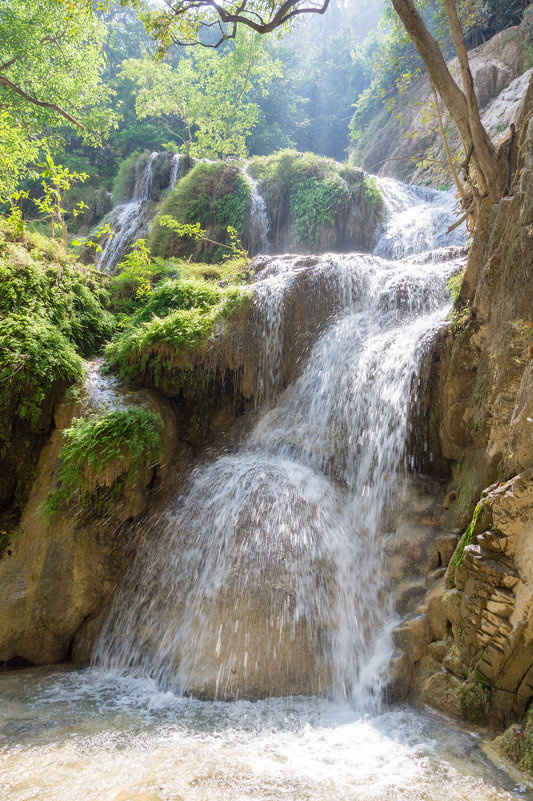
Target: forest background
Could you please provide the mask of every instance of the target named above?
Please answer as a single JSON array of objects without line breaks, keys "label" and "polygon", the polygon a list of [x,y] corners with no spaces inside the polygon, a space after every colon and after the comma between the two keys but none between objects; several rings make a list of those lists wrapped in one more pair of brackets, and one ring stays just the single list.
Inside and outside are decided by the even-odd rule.
[{"label": "forest background", "polygon": [[[42,192],[43,175],[64,186],[70,234],[74,233],[86,206],[94,202],[94,192],[112,192],[117,199],[129,164],[144,151],[177,151],[200,158],[240,158],[249,155],[266,155],[284,148],[310,151],[342,161],[352,159],[372,134],[372,122],[385,106],[392,115],[398,99],[410,83],[424,74],[423,64],[388,1],[362,0],[356,4],[335,0],[325,15],[294,19],[291,30],[260,37],[244,30],[218,48],[172,47],[162,55],[143,24],[141,7],[116,4],[98,9],[78,2],[5,0],[0,9],[0,24],[3,34],[0,46],[0,198],[6,213],[18,202],[26,215],[44,223],[48,206],[34,207]],[[525,0],[462,0],[457,6],[468,46],[473,47],[527,16],[531,17],[531,47],[533,64],[533,16]],[[423,3],[423,18],[447,57],[453,57],[453,46],[442,7],[434,1]],[[59,163],[64,172],[53,173]]]}]

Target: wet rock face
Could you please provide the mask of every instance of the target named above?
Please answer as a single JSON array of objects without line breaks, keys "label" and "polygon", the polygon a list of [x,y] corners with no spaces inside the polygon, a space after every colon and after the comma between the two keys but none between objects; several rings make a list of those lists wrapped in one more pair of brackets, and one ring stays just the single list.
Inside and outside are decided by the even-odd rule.
[{"label": "wet rock face", "polygon": [[[445,574],[430,589],[419,609],[428,616],[431,627],[430,643],[414,667],[414,694],[422,700],[466,719],[497,724],[524,713],[533,698],[533,623],[531,605],[533,590],[533,371],[530,349],[533,344],[533,228],[533,123],[526,117],[516,158],[516,177],[509,196],[501,200],[482,223],[471,252],[461,293],[467,317],[450,338],[448,354],[439,364],[446,367],[444,374],[431,378],[439,388],[438,412],[440,441],[443,457],[456,461],[443,505],[444,529],[456,526],[464,533]],[[533,101],[533,89],[529,89],[524,116]]]},{"label": "wet rock face", "polygon": [[[533,467],[505,483],[488,489],[482,496],[483,509],[474,525],[472,539],[462,552],[462,558],[454,569],[449,568],[444,585],[438,586],[429,615],[434,635],[452,633],[441,650],[430,647],[434,669],[449,676],[438,680],[443,685],[456,688],[457,698],[462,699],[461,716],[472,718],[465,694],[474,691],[485,699],[485,717],[490,715],[493,723],[507,719],[510,714],[521,715],[533,694],[533,620],[531,606],[533,579]],[[430,670],[429,678],[421,678],[422,699],[431,704],[435,684],[434,671]],[[428,597],[426,607],[431,605]]]},{"label": "wet rock face", "polygon": [[[73,417],[81,412],[76,403],[60,403],[55,408],[55,428],[41,451],[34,484],[20,523],[17,536],[0,558],[0,664],[19,660],[39,664],[59,662],[69,655],[73,638],[82,627],[85,631],[84,637],[78,639],[73,656],[82,662],[86,661],[95,633],[92,621],[104,607],[127,566],[135,536],[135,523],[145,515],[154,498],[153,484],[161,484],[152,467],[141,469],[131,482],[126,481],[127,465],[125,460],[108,473],[104,480],[108,485],[117,479],[124,479],[124,489],[114,502],[111,510],[103,515],[93,514],[87,520],[77,504],[67,504],[66,509],[50,522],[42,506],[56,485],[62,430],[70,425]],[[167,400],[153,391],[130,393],[127,403],[141,404],[160,415],[164,425],[162,465],[169,465],[176,446],[174,415]],[[94,379],[83,402],[92,410],[120,406],[124,398],[112,383],[103,390]],[[89,369],[89,380],[95,372]]]}]

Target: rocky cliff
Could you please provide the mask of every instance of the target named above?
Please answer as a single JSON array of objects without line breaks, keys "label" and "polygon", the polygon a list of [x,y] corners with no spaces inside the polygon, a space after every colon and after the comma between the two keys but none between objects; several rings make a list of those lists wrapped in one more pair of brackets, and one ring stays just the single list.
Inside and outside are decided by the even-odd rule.
[{"label": "rocky cliff", "polygon": [[[355,145],[350,160],[372,173],[394,177],[407,182],[439,186],[443,185],[452,186],[452,178],[446,166],[446,155],[439,131],[438,120],[428,79],[423,77],[410,84],[391,107],[384,107]],[[505,136],[526,90],[532,69],[531,23],[526,19],[521,25],[500,32],[487,42],[469,52],[469,59],[484,125],[495,142]],[[461,149],[460,141],[453,125],[444,114],[444,125],[452,154],[458,154]],[[457,58],[449,62],[450,69],[460,82]]]},{"label": "rocky cliff", "polygon": [[416,556],[418,546],[409,539],[418,572],[425,575],[426,594],[397,631],[399,669],[395,691],[407,693],[413,672],[412,695],[457,718],[499,725],[523,715],[533,698],[533,579],[531,553],[533,538],[533,281],[533,87],[531,83],[516,118],[518,133],[513,154],[514,180],[509,194],[491,209],[477,229],[451,325],[435,342],[428,380],[430,407],[427,415],[435,421],[437,465],[449,464],[452,476],[445,485],[427,491],[437,503],[432,512],[433,533],[423,539],[427,547],[446,535],[457,540],[456,549],[433,571]]}]

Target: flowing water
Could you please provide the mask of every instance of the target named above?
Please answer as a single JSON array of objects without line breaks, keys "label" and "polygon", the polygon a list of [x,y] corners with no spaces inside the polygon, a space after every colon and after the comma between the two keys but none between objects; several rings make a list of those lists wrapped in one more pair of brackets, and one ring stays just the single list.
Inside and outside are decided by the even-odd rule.
[{"label": "flowing water", "polygon": [[152,195],[153,178],[152,171],[153,163],[158,154],[152,151],[143,170],[135,184],[133,197],[125,204],[117,206],[111,213],[107,221],[114,235],[106,239],[101,253],[97,254],[97,269],[104,272],[108,271],[120,262],[131,246],[133,242],[147,233],[149,218],[150,220],[149,206]]},{"label": "flowing water", "polygon": [[269,223],[265,201],[258,189],[258,182],[245,171],[244,174],[250,185],[251,189],[251,201],[248,226],[247,225],[248,251],[251,256],[255,255],[259,253],[265,254],[270,252],[270,246],[268,238],[269,228]]},{"label": "flowing water", "polygon": [[[47,801],[115,801],[323,799],[330,801],[445,801],[493,801],[529,796],[488,763],[479,749],[477,736],[452,726],[436,714],[403,707],[383,708],[381,696],[392,651],[391,630],[397,621],[383,565],[387,536],[394,528],[394,507],[406,461],[406,435],[420,357],[447,312],[446,279],[463,264],[456,248],[416,255],[425,241],[442,233],[413,231],[410,250],[405,235],[400,262],[369,255],[324,256],[308,261],[287,257],[273,258],[257,273],[254,303],[265,344],[259,363],[264,376],[264,409],[240,446],[196,467],[183,491],[162,516],[149,522],[146,539],[114,600],[89,669],[37,669],[0,675],[0,799]],[[280,393],[280,366],[288,300],[304,274],[309,287],[324,288],[324,318],[302,356],[298,377]],[[397,197],[408,189],[392,183],[386,236],[396,215],[408,212]],[[448,226],[449,199],[434,195],[432,218]],[[410,214],[426,226],[428,216]]]}]

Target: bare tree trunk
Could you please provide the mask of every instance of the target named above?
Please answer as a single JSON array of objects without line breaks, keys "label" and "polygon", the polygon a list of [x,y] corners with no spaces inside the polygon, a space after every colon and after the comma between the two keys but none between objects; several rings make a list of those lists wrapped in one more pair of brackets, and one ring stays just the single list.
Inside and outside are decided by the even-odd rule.
[{"label": "bare tree trunk", "polygon": [[472,153],[472,161],[475,168],[475,176],[481,196],[490,195],[496,199],[503,191],[503,169],[493,146],[481,123],[461,27],[458,19],[453,0],[445,0],[447,12],[452,15],[450,21],[463,76],[467,97],[461,90],[450,73],[443,55],[437,42],[427,29],[412,0],[391,0],[395,9],[424,62],[431,82],[435,86],[460,134],[465,153]]},{"label": "bare tree trunk", "polygon": [[473,79],[469,64],[466,45],[460,21],[458,17],[454,0],[444,0],[444,4],[449,21],[455,48],[458,58],[468,109],[476,162],[479,172],[480,187],[483,195],[489,195],[494,188],[495,178],[498,192],[503,181],[503,168],[498,159],[495,148],[484,128],[481,121]]}]

